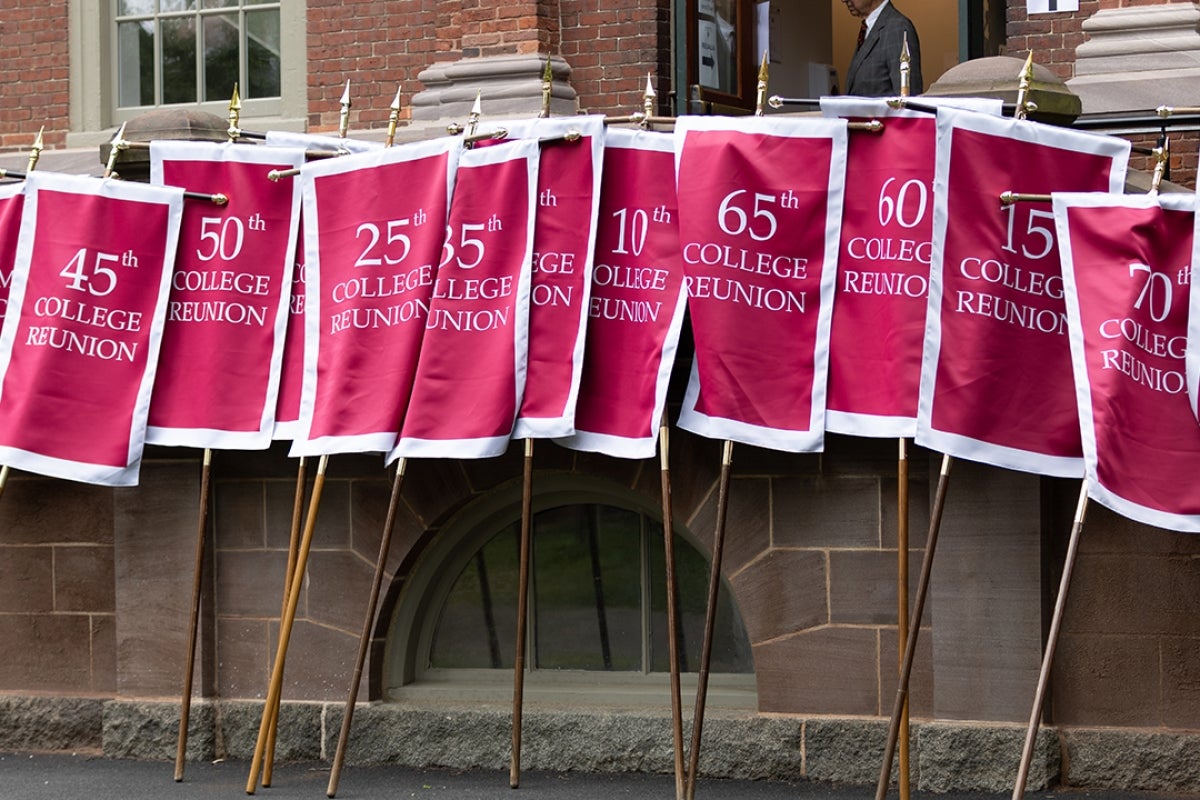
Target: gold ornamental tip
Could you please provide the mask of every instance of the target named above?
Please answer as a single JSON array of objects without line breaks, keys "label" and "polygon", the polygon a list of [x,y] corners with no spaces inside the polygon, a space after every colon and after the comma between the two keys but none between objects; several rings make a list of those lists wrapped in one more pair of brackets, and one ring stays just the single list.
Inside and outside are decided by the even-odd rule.
[{"label": "gold ornamental tip", "polygon": [[395,96],[389,108],[389,114],[385,146],[390,148],[394,143],[395,136],[400,110],[401,87],[398,86]]},{"label": "gold ornamental tip", "polygon": [[764,50],[761,60],[758,75],[758,81],[765,84],[768,80],[769,75],[768,62],[768,51]]},{"label": "gold ornamental tip", "polygon": [[482,115],[481,98],[482,91],[478,89],[470,114],[478,117]]},{"label": "gold ornamental tip", "polygon": [[227,132],[230,141],[234,141],[239,138],[241,133],[240,128],[240,114],[242,107],[237,83],[235,81],[228,107],[228,114],[229,126]]},{"label": "gold ornamental tip", "polygon": [[347,109],[351,106],[350,85],[350,79],[347,79],[344,88],[344,90],[339,102],[342,107]]},{"label": "gold ornamental tip", "polygon": [[643,112],[646,118],[653,117],[654,105],[657,94],[653,86],[651,74],[648,72],[645,90],[643,96]]},{"label": "gold ornamental tip", "polygon": [[349,120],[349,112],[351,107],[350,88],[350,80],[347,79],[342,96],[339,102],[341,107],[339,125],[339,134],[340,138],[346,138],[348,130]]},{"label": "gold ornamental tip", "polygon": [[28,161],[27,171],[32,171],[36,168],[40,155],[44,148],[43,133],[44,135],[44,124],[40,129],[38,134],[31,148]]},{"label": "gold ornamental tip", "polygon": [[389,107],[390,111],[398,115],[401,107],[400,105],[402,88],[398,85],[396,93],[392,102]]},{"label": "gold ornamental tip", "polygon": [[126,123],[122,124],[114,136],[110,141],[110,150],[109,155],[103,175],[106,178],[111,177],[115,171],[116,162],[119,152],[128,147],[128,143],[125,139]]}]

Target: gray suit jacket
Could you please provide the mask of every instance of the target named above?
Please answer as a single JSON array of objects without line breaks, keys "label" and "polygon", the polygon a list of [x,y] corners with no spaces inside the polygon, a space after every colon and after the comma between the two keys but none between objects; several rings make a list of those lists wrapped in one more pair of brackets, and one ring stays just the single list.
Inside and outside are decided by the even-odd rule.
[{"label": "gray suit jacket", "polygon": [[900,95],[900,59],[904,37],[906,33],[910,52],[910,84],[911,94],[916,95],[924,92],[920,63],[920,49],[917,34],[912,22],[889,2],[883,9],[861,47],[852,58],[848,69],[845,87],[845,94],[874,97],[892,97]]}]

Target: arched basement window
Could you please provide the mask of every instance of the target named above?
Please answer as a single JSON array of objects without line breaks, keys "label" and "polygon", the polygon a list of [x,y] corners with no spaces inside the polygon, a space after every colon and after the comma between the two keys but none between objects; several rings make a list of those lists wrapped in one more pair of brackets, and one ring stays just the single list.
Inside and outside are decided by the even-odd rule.
[{"label": "arched basement window", "polygon": [[[526,663],[530,672],[527,685],[610,687],[653,685],[669,671],[666,616],[665,558],[660,514],[643,497],[599,481],[558,475],[536,478]],[[473,503],[441,532],[413,571],[398,602],[385,654],[387,695],[395,697],[408,694],[407,687],[472,683],[511,687],[517,607],[520,509],[519,487],[509,486]],[[674,540],[679,599],[681,668],[686,672],[698,670],[701,652],[709,562],[678,527]],[[750,695],[734,705],[753,705],[752,654],[742,621],[726,585],[721,588],[711,668],[718,693],[723,685]]]}]

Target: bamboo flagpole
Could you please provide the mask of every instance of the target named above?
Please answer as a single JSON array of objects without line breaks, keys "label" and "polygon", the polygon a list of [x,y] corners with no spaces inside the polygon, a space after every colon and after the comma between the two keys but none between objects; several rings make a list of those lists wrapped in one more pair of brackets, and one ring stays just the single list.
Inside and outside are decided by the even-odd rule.
[{"label": "bamboo flagpole", "polygon": [[299,597],[310,551],[328,463],[328,455],[323,455],[319,460],[302,537],[297,557],[295,573],[291,585],[286,612],[280,623],[279,640],[272,674],[246,788],[246,793],[251,795],[255,793],[262,766],[272,707],[280,701],[284,664],[299,601]]},{"label": "bamboo flagpole", "polygon": [[326,793],[329,798],[335,797],[345,756],[359,685],[361,681],[382,585],[392,535],[401,497],[406,469],[407,459],[401,458],[398,462],[390,499],[382,533],[376,565],[361,634],[355,665],[350,684],[349,694],[345,707],[337,745]]},{"label": "bamboo flagpole", "polygon": [[892,763],[899,735],[901,719],[908,700],[908,691],[921,619],[927,594],[932,565],[941,523],[953,460],[951,456],[943,455],[926,544],[924,557],[908,626],[909,630],[902,660],[896,698],[894,705],[879,778],[876,789],[876,800],[884,800],[890,783]]},{"label": "bamboo flagpole", "polygon": [[[298,465],[292,515],[290,524],[288,553],[280,615],[281,621],[285,615],[292,583],[296,578],[295,569],[298,553],[301,527],[303,522],[303,514],[306,483],[307,461],[306,457],[300,457]],[[273,777],[273,769],[280,704],[278,697],[271,711],[271,720],[264,760],[263,779],[263,787],[270,787]]]}]

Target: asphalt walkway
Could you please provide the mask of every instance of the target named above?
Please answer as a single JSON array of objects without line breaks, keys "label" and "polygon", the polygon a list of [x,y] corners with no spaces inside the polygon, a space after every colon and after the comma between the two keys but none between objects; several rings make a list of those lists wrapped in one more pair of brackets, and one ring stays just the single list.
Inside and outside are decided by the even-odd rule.
[{"label": "asphalt walkway", "polygon": [[[244,797],[249,764],[242,761],[188,762],[182,783],[173,781],[174,763],[108,759],[91,755],[0,753],[0,800],[191,800]],[[418,798],[422,800],[621,800],[674,800],[674,777],[667,775],[525,772],[519,790],[509,788],[507,772],[404,768],[372,765],[344,767],[336,797],[351,800]],[[703,780],[697,785],[696,800],[869,800],[875,792],[868,787],[847,787],[800,781],[735,781]],[[324,799],[331,769],[327,763],[290,763],[276,766],[271,787],[257,789],[255,796],[267,800]],[[1165,796],[1126,792],[1060,791],[1027,794],[1028,800],[1165,800]],[[1008,795],[976,793],[934,794],[913,793],[914,800],[1004,800]]]}]

